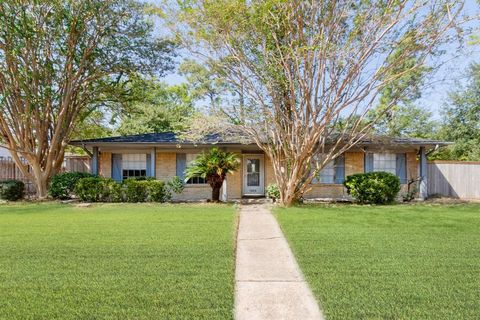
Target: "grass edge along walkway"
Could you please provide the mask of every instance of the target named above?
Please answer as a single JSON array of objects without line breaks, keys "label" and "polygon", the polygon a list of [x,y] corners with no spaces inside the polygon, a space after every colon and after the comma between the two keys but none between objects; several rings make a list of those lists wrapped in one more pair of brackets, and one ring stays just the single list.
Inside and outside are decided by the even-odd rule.
[{"label": "grass edge along walkway", "polygon": [[277,222],[267,207],[263,205],[242,205],[240,211],[240,221],[237,239],[235,307],[235,320],[246,320],[259,319],[266,320],[287,319],[320,320],[324,318],[310,289],[306,283],[285,238],[282,233]]}]

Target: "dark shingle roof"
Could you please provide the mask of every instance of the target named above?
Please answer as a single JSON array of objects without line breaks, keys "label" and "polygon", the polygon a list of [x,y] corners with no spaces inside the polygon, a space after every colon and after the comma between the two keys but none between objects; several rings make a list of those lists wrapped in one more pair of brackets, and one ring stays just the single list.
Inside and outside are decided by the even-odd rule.
[{"label": "dark shingle roof", "polygon": [[161,133],[154,133],[131,135],[109,137],[94,139],[76,140],[69,142],[74,145],[104,143],[149,144],[236,144],[237,142],[225,139],[218,134],[210,134],[197,141],[192,141],[181,139],[175,132],[163,132]]},{"label": "dark shingle roof", "polygon": [[[78,140],[71,141],[70,144],[80,146],[84,145],[109,144],[164,144],[168,145],[189,144],[195,145],[214,144],[245,144],[246,139],[235,138],[234,136],[226,137],[219,134],[210,134],[200,139],[193,141],[183,139],[173,132],[165,132],[161,133],[153,133],[110,137],[94,139]],[[379,145],[388,145],[392,146],[396,145],[413,146],[425,145],[423,146],[447,145],[451,143],[447,142],[428,139],[424,139],[401,137],[392,137],[376,135],[370,135],[357,144],[360,146]]]},{"label": "dark shingle roof", "polygon": [[358,145],[380,145],[384,144],[389,145],[445,145],[452,144],[449,142],[430,139],[413,138],[405,137],[394,137],[375,135],[371,135],[373,136],[365,137]]}]

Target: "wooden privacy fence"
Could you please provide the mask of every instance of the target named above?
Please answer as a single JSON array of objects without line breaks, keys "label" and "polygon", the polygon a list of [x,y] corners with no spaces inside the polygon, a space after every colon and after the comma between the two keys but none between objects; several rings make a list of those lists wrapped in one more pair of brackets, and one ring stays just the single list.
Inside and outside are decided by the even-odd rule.
[{"label": "wooden privacy fence", "polygon": [[86,156],[66,156],[64,160],[64,162],[62,170],[66,172],[90,172],[91,168],[91,161],[90,157]]},{"label": "wooden privacy fence", "polygon": [[[11,158],[2,158],[0,161],[0,181],[2,180],[13,179],[22,181],[25,185],[26,193],[31,194],[35,193],[35,188],[33,183],[28,179],[24,175],[15,163]],[[29,166],[29,173],[31,169]]]},{"label": "wooden privacy fence", "polygon": [[428,190],[429,196],[438,195],[458,198],[463,199],[480,199],[480,162],[441,161],[428,162],[427,179],[428,177]]},{"label": "wooden privacy fence", "polygon": [[[35,194],[35,187],[33,183],[27,178],[24,175],[12,159],[10,157],[0,159],[0,180],[14,179],[19,180],[25,183],[26,189],[27,194]],[[66,156],[62,167],[62,171],[71,172],[90,172],[90,158],[87,156]],[[31,168],[29,166],[29,172],[31,172]]]}]

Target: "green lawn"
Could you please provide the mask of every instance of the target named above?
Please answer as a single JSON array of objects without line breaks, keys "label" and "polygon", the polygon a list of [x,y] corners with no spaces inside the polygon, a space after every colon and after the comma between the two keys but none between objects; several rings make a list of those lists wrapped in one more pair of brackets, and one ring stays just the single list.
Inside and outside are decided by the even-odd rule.
[{"label": "green lawn", "polygon": [[308,281],[328,319],[480,319],[480,205],[416,205],[378,206],[331,205],[327,206],[305,206],[287,209],[276,209],[276,214]]},{"label": "green lawn", "polygon": [[21,204],[17,205],[0,205],[0,319],[232,319],[233,294],[235,211],[231,205],[191,205],[108,204],[84,208],[58,204]]}]

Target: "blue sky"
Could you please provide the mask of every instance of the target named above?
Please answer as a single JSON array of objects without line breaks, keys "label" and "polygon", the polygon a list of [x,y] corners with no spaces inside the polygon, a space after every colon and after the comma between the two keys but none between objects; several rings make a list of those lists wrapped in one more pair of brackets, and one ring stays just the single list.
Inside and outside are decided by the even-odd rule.
[{"label": "blue sky", "polygon": [[[457,50],[456,46],[451,46],[446,48],[450,53],[446,56],[447,63],[430,77],[427,80],[427,87],[424,92],[423,96],[417,103],[432,112],[434,117],[438,119],[440,116],[440,111],[442,107],[448,99],[448,92],[456,88],[457,84],[464,84],[466,80],[465,76],[469,65],[476,62],[480,63],[480,45],[472,45],[465,43],[463,50]],[[470,16],[480,16],[480,6],[476,0],[466,0],[465,13]],[[478,19],[468,24],[468,27],[478,30],[474,34],[480,35],[479,31],[480,23]],[[464,42],[468,42],[470,38],[466,37]]]},{"label": "blue sky", "polygon": [[[442,106],[444,105],[448,98],[448,92],[456,88],[457,84],[464,84],[466,80],[465,78],[466,70],[471,63],[480,62],[480,45],[468,45],[469,37],[465,37],[464,46],[461,50],[458,50],[457,45],[453,45],[445,47],[447,54],[443,57],[447,62],[427,79],[426,86],[423,92],[422,98],[417,101],[417,105],[421,106],[432,112],[434,118],[439,119]],[[466,0],[464,11],[467,16],[480,16],[480,6],[477,0]],[[186,80],[175,72],[161,79],[170,84],[177,84]],[[477,19],[468,24],[468,27],[478,31],[480,24],[479,20]],[[184,54],[183,58],[193,58],[187,54]],[[159,4],[160,0],[152,0],[153,3]],[[476,33],[480,36],[480,32]]]}]

